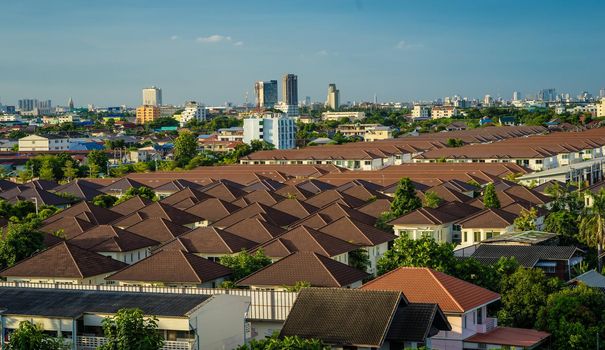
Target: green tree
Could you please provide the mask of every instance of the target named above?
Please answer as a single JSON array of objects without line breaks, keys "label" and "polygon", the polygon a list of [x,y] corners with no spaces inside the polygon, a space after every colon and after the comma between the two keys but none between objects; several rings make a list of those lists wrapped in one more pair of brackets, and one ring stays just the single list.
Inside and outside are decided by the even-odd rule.
[{"label": "green tree", "polygon": [[108,208],[112,207],[116,202],[119,199],[115,196],[104,194],[100,195],[97,195],[92,199],[92,203],[97,206]]},{"label": "green tree", "polygon": [[78,173],[78,169],[74,167],[74,162],[71,160],[65,161],[65,165],[62,170],[63,170],[64,177],[67,181],[71,181],[71,180],[76,178]]},{"label": "green tree", "polygon": [[537,230],[535,222],[537,218],[537,209],[533,207],[529,209],[531,210],[522,209],[519,216],[514,220],[514,226],[517,231],[528,231]]},{"label": "green tree", "polygon": [[72,348],[60,338],[54,338],[44,333],[44,331],[41,326],[34,324],[29,321],[22,321],[14,332],[11,333],[10,337],[10,341],[6,348],[9,350],[67,350]]},{"label": "green tree", "polygon": [[499,323],[506,326],[526,328],[533,328],[535,324],[540,308],[546,305],[548,295],[561,289],[562,285],[560,279],[546,277],[542,269],[529,269],[521,267],[511,275],[503,278],[501,292],[500,290],[502,307],[498,313]]},{"label": "green tree", "polygon": [[311,287],[311,286],[310,282],[306,281],[297,281],[294,286],[285,286],[286,291],[293,292],[300,292],[301,289]]},{"label": "green tree", "polygon": [[158,320],[154,316],[150,317],[145,317],[141,309],[120,309],[114,316],[105,318],[102,322],[103,331],[107,342],[99,347],[100,350],[158,350],[162,348],[164,341],[162,334],[158,331]]},{"label": "green tree", "polygon": [[174,158],[177,163],[181,166],[186,165],[192,158],[196,156],[198,146],[197,141],[195,137],[192,133],[188,131],[184,131],[179,134],[174,143]]},{"label": "green tree", "polygon": [[235,281],[247,276],[270,264],[271,264],[271,259],[267,257],[261,249],[259,249],[253,254],[251,254],[246,251],[242,251],[238,254],[222,256],[220,259],[220,264],[229,268],[233,271],[231,279]]},{"label": "green tree", "polygon": [[362,271],[366,271],[370,268],[371,264],[369,255],[368,251],[362,248],[359,248],[349,252],[348,255],[349,266],[353,267]]},{"label": "green tree", "polygon": [[577,216],[566,210],[562,210],[558,211],[554,211],[548,214],[544,222],[545,230],[548,232],[556,233],[558,234],[562,244],[577,244],[578,240],[578,223]]},{"label": "green tree", "polygon": [[87,159],[90,171],[91,177],[95,177],[106,168],[109,161],[108,155],[105,151],[101,150],[93,150],[88,154]]},{"label": "green tree", "polygon": [[446,142],[447,146],[450,147],[455,148],[464,146],[465,142],[461,139],[455,138],[448,138]]},{"label": "green tree", "polygon": [[17,262],[32,255],[38,251],[44,249],[44,239],[43,234],[35,229],[32,224],[16,223],[9,223],[7,227],[0,234],[3,238],[0,242],[0,267],[4,268],[12,266]]},{"label": "green tree", "polygon": [[47,159],[42,162],[42,165],[39,172],[39,178],[43,180],[55,180],[54,169],[53,171],[53,166],[50,159]]},{"label": "green tree", "polygon": [[18,172],[18,177],[20,182],[22,183],[26,183],[30,181],[33,177],[32,171],[28,169],[24,169],[24,170]]},{"label": "green tree", "polygon": [[293,350],[328,350],[331,349],[320,340],[316,339],[306,339],[295,336],[287,336],[281,339],[276,333],[273,336],[262,340],[252,340],[248,343],[235,348],[235,350],[286,350],[284,349]]},{"label": "green tree", "polygon": [[256,151],[267,150],[271,150],[276,149],[274,145],[266,141],[262,140],[252,140],[250,143],[251,150],[254,152]]},{"label": "green tree", "polygon": [[416,194],[414,186],[411,180],[407,177],[401,179],[394,195],[394,198],[391,204],[391,212],[394,217],[399,217],[421,207],[422,203]]},{"label": "green tree", "polygon": [[605,328],[605,294],[598,290],[581,284],[576,288],[568,288],[549,295],[545,306],[540,309],[536,326],[551,333],[553,338],[553,349],[584,349],[588,350],[597,348],[597,342],[603,343]]},{"label": "green tree", "polygon": [[484,189],[483,200],[484,206],[487,208],[496,209],[500,208],[501,205],[496,193],[495,186],[493,183],[488,183]]},{"label": "green tree", "polygon": [[580,236],[584,243],[593,248],[597,247],[598,265],[598,270],[602,272],[602,262],[601,258],[603,251],[603,245],[605,242],[605,189],[602,188],[598,193],[587,192],[592,198],[593,206],[586,208],[579,218],[579,226]]},{"label": "green tree", "polygon": [[153,201],[157,200],[156,193],[151,188],[144,186],[138,187],[132,187],[127,190],[114,204],[115,205],[119,204],[127,200],[136,196],[139,196]]},{"label": "green tree", "polygon": [[455,264],[455,258],[453,252],[453,245],[449,243],[439,243],[430,237],[424,237],[414,240],[404,235],[395,239],[393,246],[378,260],[377,264],[378,274],[380,275],[399,267],[411,266],[416,267],[427,267],[444,272],[450,272]]},{"label": "green tree", "polygon": [[431,191],[427,191],[424,195],[423,201],[423,205],[424,207],[433,208],[437,208],[442,202],[442,200],[435,192]]}]

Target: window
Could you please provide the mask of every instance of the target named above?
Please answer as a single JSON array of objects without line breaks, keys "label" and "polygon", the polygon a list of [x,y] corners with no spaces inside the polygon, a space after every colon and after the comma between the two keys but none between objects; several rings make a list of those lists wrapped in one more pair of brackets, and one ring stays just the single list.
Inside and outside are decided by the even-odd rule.
[{"label": "window", "polygon": [[481,240],[481,232],[475,232],[473,233],[474,237],[474,242],[480,242]]},{"label": "window", "polygon": [[543,164],[543,160],[539,159],[534,162],[537,164]]},{"label": "window", "polygon": [[455,231],[461,231],[461,226],[456,224],[453,224],[452,226],[452,230]]},{"label": "window", "polygon": [[464,237],[463,241],[466,242],[468,241],[468,233],[466,230],[464,233]]},{"label": "window", "polygon": [[477,309],[477,324],[483,324],[483,310],[484,309],[481,308]]}]

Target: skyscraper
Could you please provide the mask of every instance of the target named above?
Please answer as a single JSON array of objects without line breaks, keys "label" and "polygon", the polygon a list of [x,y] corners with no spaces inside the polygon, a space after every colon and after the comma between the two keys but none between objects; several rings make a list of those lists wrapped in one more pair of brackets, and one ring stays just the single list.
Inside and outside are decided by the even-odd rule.
[{"label": "skyscraper", "polygon": [[547,102],[551,102],[556,100],[557,98],[556,93],[556,89],[552,88],[548,89],[542,89],[538,94],[538,100]]},{"label": "skyscraper", "polygon": [[605,98],[605,88],[601,88],[599,93],[599,97],[601,98]]},{"label": "skyscraper", "polygon": [[162,104],[162,91],[161,89],[154,86],[153,86],[149,88],[145,88],[142,90],[143,104],[144,105],[157,106],[161,106]]},{"label": "skyscraper", "polygon": [[513,94],[512,100],[515,101],[519,101],[521,98],[521,93],[517,91],[514,91]]},{"label": "skyscraper", "polygon": [[336,111],[339,107],[340,103],[339,89],[336,89],[336,85],[332,83],[333,84],[329,84],[328,89],[326,104],[326,107],[331,109]]},{"label": "skyscraper", "polygon": [[72,98],[70,97],[68,101],[68,107],[70,110],[70,111],[74,109],[74,103]]},{"label": "skyscraper", "polygon": [[269,81],[258,81],[255,83],[256,105],[259,108],[268,108],[266,109],[274,108],[278,101],[278,91],[277,80],[271,80]]},{"label": "skyscraper", "polygon": [[293,74],[284,74],[282,82],[282,100],[285,105],[292,106],[298,106],[298,95],[297,80],[297,76]]}]

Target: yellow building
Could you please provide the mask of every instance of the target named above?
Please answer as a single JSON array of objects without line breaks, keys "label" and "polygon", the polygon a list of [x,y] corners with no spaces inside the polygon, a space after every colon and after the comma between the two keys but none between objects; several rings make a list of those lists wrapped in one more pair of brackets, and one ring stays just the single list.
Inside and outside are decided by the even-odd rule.
[{"label": "yellow building", "polygon": [[136,124],[143,124],[160,118],[160,110],[158,107],[150,105],[141,105],[136,110]]},{"label": "yellow building", "polygon": [[605,117],[605,98],[603,98],[599,101],[601,102],[597,104],[597,112],[596,116],[599,117]]}]

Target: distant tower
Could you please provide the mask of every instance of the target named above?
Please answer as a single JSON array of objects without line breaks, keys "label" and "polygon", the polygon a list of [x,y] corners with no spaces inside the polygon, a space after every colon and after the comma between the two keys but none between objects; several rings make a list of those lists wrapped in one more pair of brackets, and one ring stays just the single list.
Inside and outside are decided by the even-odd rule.
[{"label": "distant tower", "polygon": [[292,106],[298,106],[298,95],[297,80],[297,76],[293,74],[287,74],[283,76],[282,83],[282,98],[285,105]]},{"label": "distant tower", "polygon": [[278,91],[277,80],[272,80],[268,81],[257,81],[255,84],[256,106],[258,108],[265,108],[269,109],[273,108],[277,103],[278,97]]},{"label": "distant tower", "polygon": [[327,107],[333,110],[337,110],[339,108],[340,102],[339,90],[337,88],[336,90],[336,85],[332,83],[328,87],[328,91],[326,103],[326,107]]},{"label": "distant tower", "polygon": [[513,94],[512,100],[514,101],[518,101],[521,99],[521,95],[520,92],[516,91],[514,91]]},{"label": "distant tower", "polygon": [[74,108],[74,103],[72,98],[70,97],[68,101],[68,108],[71,110],[75,109]]},{"label": "distant tower", "polygon": [[162,91],[161,89],[154,86],[153,86],[149,88],[145,88],[142,90],[143,104],[144,105],[157,106],[161,106],[162,104]]},{"label": "distant tower", "polygon": [[377,104],[377,94],[374,94],[373,103],[376,104]]}]

